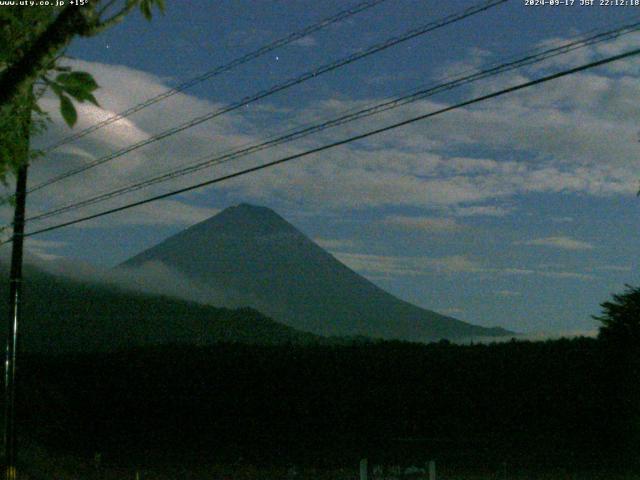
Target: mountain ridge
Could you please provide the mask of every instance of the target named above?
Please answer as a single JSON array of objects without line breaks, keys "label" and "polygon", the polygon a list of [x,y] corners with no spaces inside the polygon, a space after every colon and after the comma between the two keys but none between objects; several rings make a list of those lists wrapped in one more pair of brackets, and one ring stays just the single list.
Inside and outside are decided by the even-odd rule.
[{"label": "mountain ridge", "polygon": [[[21,349],[28,353],[56,354],[74,352],[109,352],[139,347],[175,344],[207,346],[219,343],[237,343],[271,345],[329,343],[327,339],[281,324],[252,308],[220,308],[172,296],[145,292],[98,281],[79,280],[52,273],[28,264],[24,270],[23,316],[20,327]],[[1,283],[0,292],[8,298],[7,283]],[[0,272],[7,273],[8,266],[0,263]],[[346,343],[349,339],[334,339]],[[0,338],[5,338],[2,331]]]},{"label": "mountain ridge", "polygon": [[362,335],[378,338],[420,341],[500,336],[512,333],[504,329],[480,327],[413,305],[386,292],[342,263],[306,236],[276,212],[266,207],[243,203],[226,209],[214,216],[194,225],[127,260],[119,267],[140,267],[149,262],[159,262],[192,280],[219,290],[226,289],[232,293],[229,300],[235,305],[248,305],[291,327],[325,336]]}]

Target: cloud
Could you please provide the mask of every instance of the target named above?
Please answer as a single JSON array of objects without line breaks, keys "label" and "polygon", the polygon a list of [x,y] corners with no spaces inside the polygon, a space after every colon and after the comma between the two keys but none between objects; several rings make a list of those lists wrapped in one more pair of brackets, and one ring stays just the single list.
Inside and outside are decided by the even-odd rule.
[{"label": "cloud", "polygon": [[550,236],[552,237],[539,238],[527,241],[519,242],[515,242],[516,244],[532,246],[542,246],[567,250],[590,250],[594,248],[594,246],[587,242],[578,240],[564,236]]},{"label": "cloud", "polygon": [[596,270],[614,272],[628,272],[632,271],[632,267],[630,266],[618,265],[600,265],[593,268]]},{"label": "cloud", "polygon": [[[161,142],[146,146],[109,162],[30,194],[29,216],[74,202],[124,186],[177,167],[190,164],[207,153],[236,147],[253,139],[244,134],[242,115],[227,115]],[[35,161],[30,171],[30,186],[35,185],[61,173],[84,165],[132,143],[147,139],[154,133],[185,120],[185,112],[194,116],[215,110],[219,105],[181,93],[101,129],[71,144],[65,145],[50,154],[46,158]],[[86,103],[78,105],[80,129],[126,108],[137,102],[166,91],[167,85],[157,77],[125,67],[88,62],[74,61],[74,68],[92,72],[102,86],[97,93],[101,108]],[[117,225],[185,225],[214,214],[218,210],[197,205],[193,195],[182,195],[180,198],[136,208],[115,216],[104,217],[99,221],[77,226],[106,227]],[[202,180],[204,172],[197,172],[163,185],[159,185],[65,215],[31,224],[32,228],[38,228],[97,212]],[[58,112],[57,100],[45,96],[42,106],[51,112],[53,121],[48,131],[34,143],[38,146],[47,145],[71,133],[64,125]]]},{"label": "cloud", "polygon": [[506,267],[508,268],[504,268],[500,269],[500,273],[504,275],[532,275],[536,273],[536,271],[532,269],[525,268],[511,267]]},{"label": "cloud", "polygon": [[457,207],[455,210],[455,214],[459,216],[483,216],[500,217],[508,215],[512,210],[511,208],[508,208],[496,206],[489,206],[480,205],[476,206]]},{"label": "cloud", "polygon": [[355,242],[350,239],[336,239],[316,237],[312,240],[323,248],[328,250],[332,250],[346,248],[351,248],[355,246]]},{"label": "cloud", "polygon": [[575,221],[576,220],[572,217],[568,216],[559,217],[557,216],[553,216],[549,218],[552,222],[557,223],[571,223]]},{"label": "cloud", "polygon": [[384,225],[395,227],[406,230],[411,230],[432,233],[456,232],[462,230],[464,227],[456,222],[454,219],[447,218],[413,217],[398,215],[393,215],[385,218],[380,222]]},{"label": "cloud", "polygon": [[476,47],[472,47],[468,49],[467,58],[462,60],[450,61],[442,67],[435,69],[435,79],[444,82],[463,75],[467,75],[479,72],[483,64],[492,57],[492,53],[490,51]]},{"label": "cloud", "polygon": [[[632,49],[636,48],[640,35],[636,32],[621,37],[614,41],[602,43],[591,47],[575,50],[567,54],[547,60],[542,64],[530,68],[536,71],[543,71],[552,68],[565,67],[568,65],[575,65],[587,63],[606,56],[616,55]],[[627,60],[611,63],[600,67],[611,73],[632,75],[638,73],[639,71],[637,62]],[[538,46],[542,48],[549,48],[563,44],[570,40],[562,37],[550,38],[538,43]]]},{"label": "cloud", "polygon": [[[530,194],[568,193],[600,197],[634,195],[640,170],[637,164],[637,119],[640,115],[640,79],[626,74],[624,68],[613,77],[609,71],[584,72],[553,83],[553,88],[534,88],[455,111],[383,134],[217,185],[180,197],[183,207],[149,208],[150,215],[128,213],[130,220],[103,218],[102,227],[127,224],[185,224],[186,219],[201,219],[199,212],[175,212],[189,205],[204,213],[195,199],[214,188],[227,198],[274,204],[286,208],[303,202],[308,211],[338,211],[388,207],[412,207],[453,216],[506,216],[512,209],[503,205]],[[272,104],[226,114],[166,140],[151,145],[34,194],[30,197],[30,212],[46,210],[155,175],[262,139],[276,132],[385,100],[371,98],[358,101],[343,99],[321,100],[296,110],[278,113],[280,120],[274,123]],[[58,150],[46,160],[36,162],[30,174],[32,185],[179,123],[219,108],[223,105],[197,98],[183,92]],[[104,208],[136,200],[297,153],[322,144],[448,106],[446,101],[423,100],[367,119],[204,170],[104,204]],[[100,108],[85,103],[79,106],[80,128],[168,89],[164,79],[122,66],[78,61],[73,66],[94,73],[102,87],[98,93]],[[45,107],[52,111],[53,125],[38,143],[44,145],[71,132],[62,125],[54,98],[44,98]],[[496,77],[473,87],[472,93],[495,90],[536,72],[532,68],[515,75]],[[431,220],[397,220],[408,228],[456,229],[454,220]],[[483,65],[490,56],[488,52],[473,50],[468,57],[471,65]],[[559,56],[555,61],[567,66],[573,60]],[[57,218],[37,225],[46,226],[58,222]],[[102,210],[97,206],[82,211],[90,213]],[[471,154],[481,145],[482,155]]]},{"label": "cloud", "polygon": [[[594,280],[596,276],[579,272],[567,271],[551,271],[544,269],[498,266],[487,265],[464,255],[452,255],[440,257],[378,255],[358,253],[334,252],[333,254],[337,259],[356,271],[370,278],[381,279],[421,276],[439,274],[477,274],[487,276],[535,276],[559,279],[570,279],[584,281]],[[501,296],[509,296],[504,289]],[[495,294],[500,295],[500,291]]]},{"label": "cloud", "polygon": [[189,279],[160,262],[149,262],[141,266],[132,268],[104,269],[76,260],[71,261],[63,258],[44,258],[40,256],[32,256],[27,258],[27,262],[49,273],[77,281],[101,284],[145,293],[167,295],[192,301],[220,306],[231,305],[230,301],[227,295],[217,291],[209,286],[205,287]]},{"label": "cloud", "polygon": [[[67,245],[68,242],[47,240],[35,237],[27,237],[24,243],[25,258],[41,262],[51,261],[60,259],[62,256],[56,253],[56,250],[63,248]],[[11,259],[12,249],[10,244],[0,246],[0,261],[8,263]],[[4,235],[3,241],[9,239],[11,235]]]},{"label": "cloud", "polygon": [[522,295],[522,293],[520,292],[509,290],[499,290],[501,291],[496,291],[495,294],[496,296],[509,298],[510,297],[518,297]]},{"label": "cloud", "polygon": [[399,256],[376,255],[357,253],[337,252],[333,254],[337,259],[356,271],[380,276],[381,275],[397,277],[398,276],[417,276],[433,274],[434,272],[447,273],[478,272],[482,270],[481,266],[476,262],[460,255],[455,255],[435,258],[425,257]]},{"label": "cloud", "polygon": [[61,255],[56,254],[55,251],[66,246],[68,242],[47,240],[38,238],[30,237],[25,240],[25,248],[29,254],[34,255],[44,260],[53,260],[61,258]]},{"label": "cloud", "polygon": [[597,278],[593,275],[578,272],[562,271],[539,271],[538,274],[542,276],[553,278],[565,279],[588,280],[594,280]]},{"label": "cloud", "polygon": [[305,48],[318,46],[317,45],[317,41],[314,37],[310,36],[305,36],[291,43],[291,45],[292,45]]},{"label": "cloud", "polygon": [[549,270],[546,266],[541,269],[525,268],[518,268],[509,267],[505,268],[488,268],[484,271],[491,273],[512,276],[533,276],[533,275],[551,278],[562,279],[570,279],[586,281],[595,279],[597,278],[593,275],[580,272],[555,270]]},{"label": "cloud", "polygon": [[[205,220],[210,217],[219,213],[220,209],[191,205],[182,201],[169,199],[143,205],[132,210],[114,214],[109,221],[109,225],[143,225],[150,226],[154,225],[167,226],[189,226]],[[79,225],[80,228],[103,228],[103,217]]]}]

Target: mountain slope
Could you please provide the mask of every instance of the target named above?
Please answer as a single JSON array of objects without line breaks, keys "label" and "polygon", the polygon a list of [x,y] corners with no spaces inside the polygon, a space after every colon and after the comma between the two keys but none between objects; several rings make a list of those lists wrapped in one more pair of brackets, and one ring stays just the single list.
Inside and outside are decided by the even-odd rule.
[{"label": "mountain slope", "polygon": [[136,267],[152,262],[160,262],[196,282],[226,291],[234,304],[251,306],[292,327],[322,335],[362,335],[420,341],[503,335],[509,333],[502,329],[489,329],[473,325],[414,306],[395,297],[376,286],[341,263],[269,208],[242,204],[225,210],[213,217],[171,237],[125,262],[121,267]]},{"label": "mountain slope", "polygon": [[[261,344],[309,343],[319,341],[318,337],[278,323],[250,308],[234,309],[217,308],[159,295],[145,294],[98,283],[82,282],[51,274],[32,267],[25,270],[24,318],[20,326],[21,348],[28,352],[46,353],[111,351],[126,348],[152,345],[171,344],[209,345],[220,341]],[[4,298],[8,298],[7,282],[1,282],[0,294]],[[6,267],[0,269],[4,273]]]}]

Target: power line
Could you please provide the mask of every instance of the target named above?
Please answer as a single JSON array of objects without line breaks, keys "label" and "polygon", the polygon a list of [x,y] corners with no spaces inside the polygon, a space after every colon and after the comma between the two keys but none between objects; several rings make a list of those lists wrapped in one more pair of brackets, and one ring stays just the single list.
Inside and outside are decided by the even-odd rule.
[{"label": "power line", "polygon": [[177,86],[146,100],[66,137],[47,147],[43,150],[45,154],[74,141],[152,105],[171,97],[202,82],[226,72],[277,49],[350,17],[373,7],[388,0],[368,0],[324,19],[301,30],[290,34],[220,66],[185,81]]},{"label": "power line", "polygon": [[451,81],[419,90],[397,98],[345,114],[336,118],[290,131],[265,141],[213,157],[206,157],[190,165],[154,176],[80,201],[71,203],[28,218],[27,222],[41,220],[120,196],[160,183],[240,158],[250,154],[307,136],[320,131],[390,110],[463,85],[536,63],[605,41],[640,30],[640,22],[636,22],[560,45],[546,50],[534,49],[533,52],[509,62],[502,63],[482,71],[459,77]]},{"label": "power line", "polygon": [[29,189],[27,193],[32,193],[62,180],[83,172],[150,144],[186,130],[202,123],[284,90],[361,59],[377,53],[398,44],[495,7],[509,0],[489,0],[466,9],[459,13],[449,15],[441,19],[411,30],[363,50],[310,71],[235,102],[225,107],[193,119],[176,127],[171,128],[144,140],[131,145],[79,167],[56,176]]},{"label": "power line", "polygon": [[136,143],[82,166],[64,173],[31,188],[28,192],[31,193],[52,184],[107,162],[142,147],[163,139],[209,120],[306,81],[391,47],[395,45],[481,12],[505,2],[508,0],[490,0],[464,10],[460,13],[449,15],[439,20],[408,31],[399,36],[390,38],[384,42],[372,46],[362,51],[356,52],[348,56],[317,68],[260,92],[240,100],[228,106],[196,118],[190,121],[167,130],[142,141]]},{"label": "power line", "polygon": [[207,186],[215,184],[297,159],[392,130],[451,111],[543,83],[626,58],[640,54],[640,49],[635,49],[623,53],[549,75],[488,94],[480,96],[431,112],[351,137],[266,163],[176,190],[90,215],[37,230],[24,234],[25,237],[33,236],[129,209]]}]

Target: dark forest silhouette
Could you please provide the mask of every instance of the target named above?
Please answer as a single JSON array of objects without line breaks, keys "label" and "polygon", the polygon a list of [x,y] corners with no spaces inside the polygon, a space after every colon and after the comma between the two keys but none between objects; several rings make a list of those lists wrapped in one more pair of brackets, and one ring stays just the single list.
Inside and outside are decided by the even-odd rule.
[{"label": "dark forest silhouette", "polygon": [[637,461],[639,397],[630,358],[607,342],[585,338],[537,342],[512,341],[503,344],[456,346],[445,341],[429,345],[389,342],[342,346],[266,346],[226,344],[198,348],[175,345],[97,355],[31,356],[21,364],[25,382],[20,393],[22,431],[49,448],[79,455],[103,452],[105,458],[118,463],[235,461],[239,458],[257,464],[284,464],[289,462],[321,466],[352,464],[362,455],[381,463],[408,462],[430,456],[452,464],[538,464],[606,468],[630,467]]}]

